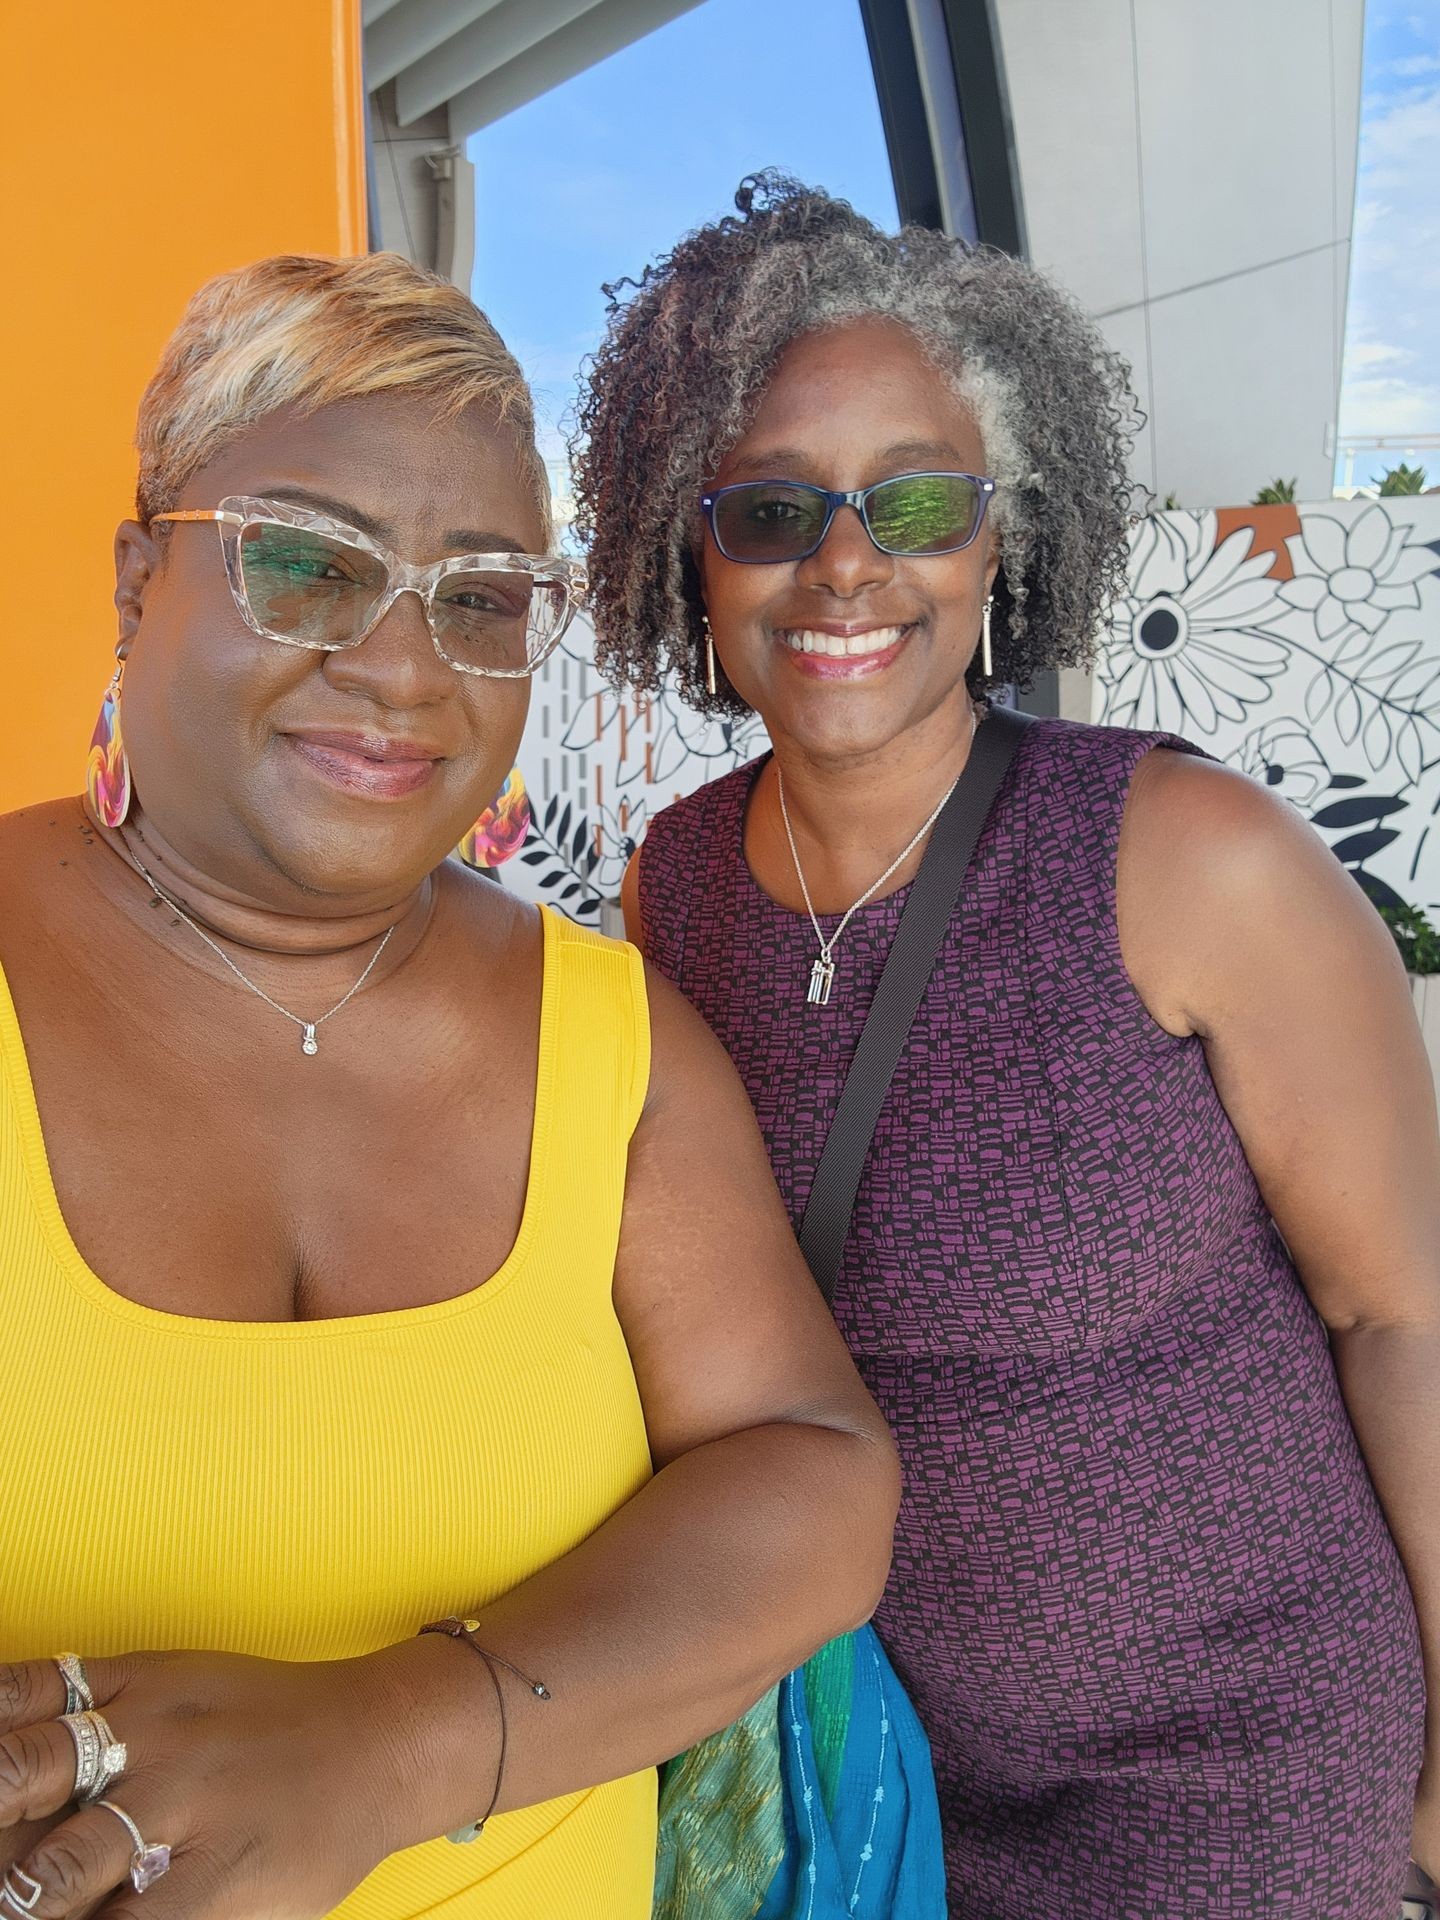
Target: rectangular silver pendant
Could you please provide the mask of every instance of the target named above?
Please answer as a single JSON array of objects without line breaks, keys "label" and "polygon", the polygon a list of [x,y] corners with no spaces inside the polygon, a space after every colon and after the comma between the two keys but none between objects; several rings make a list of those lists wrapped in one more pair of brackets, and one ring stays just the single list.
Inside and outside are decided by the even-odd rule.
[{"label": "rectangular silver pendant", "polygon": [[834,975],[834,964],[822,956],[813,963],[807,996],[807,1004],[823,1006],[828,1004],[831,993]]}]

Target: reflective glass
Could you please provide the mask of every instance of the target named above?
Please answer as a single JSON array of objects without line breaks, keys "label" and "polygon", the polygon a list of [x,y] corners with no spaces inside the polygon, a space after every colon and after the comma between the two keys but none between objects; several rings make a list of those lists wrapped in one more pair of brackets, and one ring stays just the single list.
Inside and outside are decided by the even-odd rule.
[{"label": "reflective glass", "polygon": [[792,559],[814,547],[821,535],[828,509],[824,495],[812,489],[778,482],[756,482],[723,491],[716,496],[714,514],[715,535],[722,551],[734,558],[756,561]]},{"label": "reflective glass", "polygon": [[861,509],[871,538],[884,550],[899,555],[917,556],[957,551],[971,543],[980,525],[989,483],[959,472],[901,475],[853,493],[831,492],[805,483],[770,480],[737,483],[706,496],[703,502],[720,552],[733,560],[756,564],[799,561],[817,550],[827,535],[834,512],[848,505]]},{"label": "reflective glass", "polygon": [[939,473],[900,477],[877,485],[867,498],[866,511],[871,534],[878,545],[898,554],[916,555],[954,550],[967,544],[975,530],[981,493],[970,476]]},{"label": "reflective glass", "polygon": [[568,594],[554,583],[534,580],[528,573],[475,571],[445,575],[437,585],[432,608],[433,626],[440,652],[451,664],[515,674],[544,654],[563,621],[568,607]]},{"label": "reflective glass", "polygon": [[384,560],[336,538],[308,528],[253,520],[242,527],[239,548],[240,568],[247,599],[257,624],[269,632],[309,646],[337,649],[356,644],[363,634],[387,585],[388,575]]}]

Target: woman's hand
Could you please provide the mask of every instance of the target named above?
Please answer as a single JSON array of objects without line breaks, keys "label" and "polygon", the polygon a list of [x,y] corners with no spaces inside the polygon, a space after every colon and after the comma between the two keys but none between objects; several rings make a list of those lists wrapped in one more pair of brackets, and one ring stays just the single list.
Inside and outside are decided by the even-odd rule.
[{"label": "woman's hand", "polygon": [[0,1666],[0,1857],[16,1860],[0,1912],[4,1920],[69,1920],[101,1903],[106,1919],[144,1915],[144,1920],[307,1920],[330,1912],[389,1852],[427,1836],[413,1826],[424,1783],[417,1783],[407,1682],[411,1649],[401,1647],[358,1660],[297,1665],[214,1653],[137,1654],[84,1662],[97,1707],[129,1754],[124,1772],[105,1793],[131,1817],[147,1844],[171,1847],[171,1869],[140,1898],[128,1880],[134,1841],[121,1821],[103,1807],[73,1808],[21,1855],[6,1844],[23,1823],[55,1819],[73,1798],[76,1748],[59,1716],[64,1710],[65,1686],[52,1660]]}]

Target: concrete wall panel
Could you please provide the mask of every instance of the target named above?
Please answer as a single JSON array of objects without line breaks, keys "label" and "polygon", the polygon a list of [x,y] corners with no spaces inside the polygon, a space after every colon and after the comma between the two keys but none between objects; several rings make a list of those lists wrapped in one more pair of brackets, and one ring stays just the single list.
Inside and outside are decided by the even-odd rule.
[{"label": "concrete wall panel", "polygon": [[1138,132],[1133,74],[1131,0],[1087,0],[1082,31],[1057,28],[1054,0],[1008,0],[999,10],[1003,51],[1032,260],[1064,282],[1094,312],[1138,304],[1144,297]]},{"label": "concrete wall panel", "polygon": [[1328,5],[1311,0],[1211,0],[1202,8],[1172,0],[1135,0],[1138,93],[1144,190],[1149,295],[1158,296],[1327,244],[1334,240],[1334,132]]},{"label": "concrete wall panel", "polygon": [[1334,424],[1334,387],[1332,249],[1151,303],[1149,328],[1155,393],[1154,433],[1158,491],[1175,490],[1186,507],[1240,504],[1277,475],[1299,479],[1299,498],[1324,497],[1330,490],[1333,455],[1326,452],[1326,429]]},{"label": "concrete wall panel", "polygon": [[1276,473],[1296,474],[1309,495],[1328,493],[1342,357],[1358,124],[1364,0],[1124,0],[996,0],[1031,258],[1076,293],[1135,368],[1135,385],[1151,421],[1137,443],[1133,471],[1140,483],[1196,506],[1241,503]]}]

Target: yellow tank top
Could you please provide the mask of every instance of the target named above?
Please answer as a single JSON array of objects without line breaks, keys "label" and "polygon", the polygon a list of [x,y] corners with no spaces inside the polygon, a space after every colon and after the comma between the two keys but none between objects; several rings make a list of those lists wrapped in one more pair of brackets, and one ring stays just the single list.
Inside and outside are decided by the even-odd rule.
[{"label": "yellow tank top", "polygon": [[[137,1648],[207,1648],[300,1662],[347,1658],[402,1640],[430,1619],[481,1607],[576,1545],[644,1484],[652,1470],[638,1391],[611,1295],[628,1145],[648,1085],[649,1024],[640,956],[545,912],[537,1090],[528,1187],[518,1239],[501,1269],[477,1288],[442,1303],[351,1318],[291,1323],[222,1322],[171,1315],[120,1298],[85,1264],[60,1215],[14,1005],[0,973],[0,1373],[6,1401],[0,1512],[0,1659],[47,1657],[67,1647],[97,1656]],[[495,1819],[473,1845],[435,1841],[390,1857],[335,1911],[346,1920],[394,1920],[423,1913],[461,1920],[640,1920],[649,1913],[655,1830],[655,1777],[649,1772]]]}]

